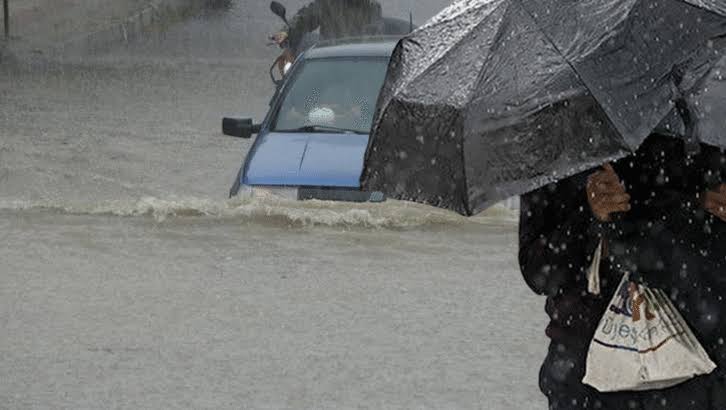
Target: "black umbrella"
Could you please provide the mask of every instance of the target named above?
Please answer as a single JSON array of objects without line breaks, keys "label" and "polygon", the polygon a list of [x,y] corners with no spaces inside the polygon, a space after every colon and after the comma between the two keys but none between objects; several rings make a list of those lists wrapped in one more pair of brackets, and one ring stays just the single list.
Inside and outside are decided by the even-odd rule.
[{"label": "black umbrella", "polygon": [[[396,46],[378,105],[361,182],[364,189],[383,191],[396,198],[426,203],[470,216],[507,197],[521,194],[634,151],[653,130],[659,127],[679,134],[690,128],[693,138],[698,136],[689,118],[700,116],[693,104],[703,98],[718,99],[725,114],[726,95],[721,91],[700,92],[708,76],[718,77],[713,68],[726,48],[726,5],[719,0],[466,0],[453,4]],[[726,147],[726,132],[713,135],[709,142]]]},{"label": "black umbrella", "polygon": [[[705,75],[701,75],[706,67],[697,67],[686,80],[691,84],[697,82],[682,99],[677,101],[677,105],[685,104],[685,110],[674,109],[655,131],[661,133],[692,137],[696,140],[708,144],[723,147],[726,134],[726,57],[722,57],[714,66],[709,68]],[[721,42],[726,42],[723,38]]]}]

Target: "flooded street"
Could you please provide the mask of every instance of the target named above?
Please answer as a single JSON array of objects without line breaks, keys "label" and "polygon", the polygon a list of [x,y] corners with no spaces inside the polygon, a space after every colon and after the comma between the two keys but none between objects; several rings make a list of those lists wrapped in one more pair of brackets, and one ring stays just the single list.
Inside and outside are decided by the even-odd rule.
[{"label": "flooded street", "polygon": [[[263,119],[273,88],[266,71],[279,50],[265,46],[266,36],[281,26],[264,1],[237,1],[226,11],[208,11],[139,42],[95,55],[69,57],[66,61],[0,64],[0,311],[0,409],[62,408],[197,409],[545,409],[546,403],[537,386],[538,369],[546,351],[544,301],[527,288],[517,267],[517,214],[497,208],[471,220],[428,207],[392,201],[378,205],[226,198],[250,141],[221,136],[220,119],[227,114]],[[418,24],[447,4],[445,0],[384,1],[384,14],[406,18],[411,4]],[[305,2],[288,1],[289,15]]]}]

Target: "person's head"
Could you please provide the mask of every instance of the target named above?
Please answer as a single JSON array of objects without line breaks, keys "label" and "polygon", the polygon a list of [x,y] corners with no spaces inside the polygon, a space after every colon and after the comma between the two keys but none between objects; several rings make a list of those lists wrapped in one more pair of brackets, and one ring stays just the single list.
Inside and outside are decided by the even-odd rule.
[{"label": "person's head", "polygon": [[269,39],[275,44],[282,47],[286,46],[289,36],[288,32],[283,30],[276,33],[272,35]]}]

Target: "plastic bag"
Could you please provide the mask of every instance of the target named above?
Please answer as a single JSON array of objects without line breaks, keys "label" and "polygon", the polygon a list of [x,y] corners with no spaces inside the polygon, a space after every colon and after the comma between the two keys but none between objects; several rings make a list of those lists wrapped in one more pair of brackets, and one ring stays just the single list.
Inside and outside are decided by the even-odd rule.
[{"label": "plastic bag", "polygon": [[[696,376],[711,373],[716,367],[694,335],[681,315],[664,292],[658,289],[651,289],[630,280],[625,274],[619,286],[599,324],[589,348],[586,364],[586,373],[582,381],[601,392],[650,390],[667,388],[679,384]],[[600,279],[591,269],[590,281]],[[590,289],[595,288],[594,284],[590,283]],[[599,259],[599,251],[594,258]]]}]

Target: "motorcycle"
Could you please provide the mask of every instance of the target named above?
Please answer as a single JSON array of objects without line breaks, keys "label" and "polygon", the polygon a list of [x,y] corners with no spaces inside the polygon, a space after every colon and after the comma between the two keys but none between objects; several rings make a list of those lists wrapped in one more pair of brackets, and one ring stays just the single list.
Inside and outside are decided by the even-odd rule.
[{"label": "motorcycle", "polygon": [[[268,45],[273,46],[275,45],[282,49],[282,53],[275,59],[269,70],[270,78],[274,84],[279,85],[282,81],[285,75],[294,62],[296,57],[290,42],[287,32],[282,31],[274,34],[269,37],[270,42]],[[286,17],[286,9],[283,5],[276,1],[272,1],[270,5],[271,11],[276,15],[282,19],[289,32],[290,25]],[[280,74],[281,79],[276,79],[273,73],[276,67]]]},{"label": "motorcycle", "polygon": [[[282,31],[274,34],[269,37],[270,43],[267,45],[279,47],[282,51],[280,55],[275,59],[269,70],[269,74],[272,81],[275,85],[280,85],[284,79],[287,72],[294,62],[300,52],[305,50],[319,42],[320,38],[317,33],[307,33],[302,39],[300,44],[291,44],[287,32]],[[380,21],[370,24],[363,28],[363,32],[370,36],[393,35],[405,35],[411,32],[416,28],[413,23],[412,13],[410,13],[408,22],[402,19],[383,17]],[[286,17],[286,7],[277,1],[270,2],[270,8],[273,13],[282,19],[286,26],[289,33],[290,25]],[[275,77],[274,72],[276,68],[279,73],[280,79]]]}]

